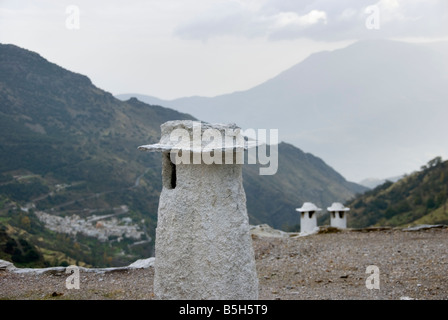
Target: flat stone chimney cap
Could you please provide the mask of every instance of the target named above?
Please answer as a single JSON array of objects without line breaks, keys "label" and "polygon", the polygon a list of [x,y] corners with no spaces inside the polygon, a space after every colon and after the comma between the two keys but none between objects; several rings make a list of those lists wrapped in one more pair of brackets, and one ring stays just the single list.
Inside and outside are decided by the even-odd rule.
[{"label": "flat stone chimney cap", "polygon": [[301,208],[297,208],[296,211],[303,212],[320,211],[323,209],[319,208],[314,204],[310,202],[305,202]]},{"label": "flat stone chimney cap", "polygon": [[349,211],[350,209],[351,208],[344,207],[341,203],[337,202],[336,202],[332,204],[332,206],[327,208],[327,210],[331,212],[335,211],[336,212],[345,211]]},{"label": "flat stone chimney cap", "polygon": [[[197,153],[201,153],[215,151],[236,151],[241,152],[250,148],[258,146],[256,141],[246,139],[241,133],[241,128],[234,124],[212,124],[200,121],[184,120],[167,121],[161,125],[161,138],[159,143],[139,146],[138,149],[143,151],[158,152],[168,152],[172,150],[183,150]],[[218,136],[218,133],[220,138],[214,138]]]}]

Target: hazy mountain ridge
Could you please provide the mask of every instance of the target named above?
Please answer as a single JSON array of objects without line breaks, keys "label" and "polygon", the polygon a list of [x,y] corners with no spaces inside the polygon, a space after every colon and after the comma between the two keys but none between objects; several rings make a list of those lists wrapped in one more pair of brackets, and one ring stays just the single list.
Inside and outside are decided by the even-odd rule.
[{"label": "hazy mountain ridge", "polygon": [[371,178],[364,179],[358,183],[361,185],[367,187],[367,188],[372,189],[388,181],[392,182],[396,182],[402,178],[404,177],[402,176],[397,176],[393,177],[390,177],[385,179]]},{"label": "hazy mountain ridge", "polygon": [[[94,86],[86,76],[73,73],[49,62],[36,53],[11,45],[0,45],[0,220],[3,243],[0,243],[1,258],[9,260],[12,256],[22,264],[36,263],[42,266],[46,264],[77,263],[97,266],[124,265],[139,258],[151,256],[157,215],[158,200],[161,187],[161,159],[159,154],[138,152],[138,145],[157,142],[160,137],[160,124],[169,120],[195,120],[192,116],[159,106],[146,104],[136,99],[120,101],[107,92]],[[304,153],[293,146],[281,143],[279,147],[279,176],[260,176],[257,165],[244,165],[244,179],[250,223],[270,223],[273,227],[294,225],[298,222],[293,209],[305,201],[327,202],[331,199],[346,200],[364,188],[348,182],[318,158]],[[77,214],[84,223],[94,223],[91,233],[71,235],[67,229],[82,226],[67,220]],[[106,225],[116,229],[128,224],[130,229],[138,227],[134,235],[142,231],[143,237],[139,239],[107,233]],[[56,226],[57,218],[47,222],[53,214],[66,224]],[[49,215],[40,214],[40,221],[35,214],[38,210]],[[112,217],[106,223],[98,217]],[[66,229],[67,233],[53,231]],[[31,249],[27,249],[26,243],[31,244]],[[94,231],[100,234],[96,239]]]},{"label": "hazy mountain ridge", "polygon": [[[206,121],[226,121],[231,117],[244,128],[279,128],[280,140],[289,142],[324,159],[341,173],[350,172],[352,180],[359,181],[373,174],[367,172],[373,166],[378,177],[401,175],[416,168],[424,159],[403,168],[403,164],[414,158],[416,152],[440,155],[440,151],[448,148],[447,141],[440,134],[446,125],[442,119],[448,117],[446,106],[448,81],[448,53],[443,45],[414,44],[383,40],[371,40],[357,42],[343,49],[316,53],[273,78],[251,89],[213,97],[190,97],[164,101],[153,97],[140,95],[140,99],[148,103],[155,102],[196,116]],[[116,95],[122,100],[130,95]],[[423,126],[426,130],[417,130]]]}]

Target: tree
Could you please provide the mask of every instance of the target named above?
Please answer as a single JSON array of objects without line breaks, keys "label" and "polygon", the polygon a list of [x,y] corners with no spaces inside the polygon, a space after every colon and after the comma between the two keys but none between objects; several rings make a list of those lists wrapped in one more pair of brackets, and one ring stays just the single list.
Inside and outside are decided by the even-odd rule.
[{"label": "tree", "polygon": [[441,164],[442,163],[442,159],[439,155],[438,157],[436,157],[428,162],[427,164],[429,168],[435,167]]},{"label": "tree", "polygon": [[27,216],[23,216],[20,221],[20,222],[24,229],[29,230],[31,226],[31,221],[29,217]]},{"label": "tree", "polygon": [[428,199],[426,203],[426,208],[429,209],[434,209],[436,207],[436,203],[433,197],[432,197],[428,198]]}]

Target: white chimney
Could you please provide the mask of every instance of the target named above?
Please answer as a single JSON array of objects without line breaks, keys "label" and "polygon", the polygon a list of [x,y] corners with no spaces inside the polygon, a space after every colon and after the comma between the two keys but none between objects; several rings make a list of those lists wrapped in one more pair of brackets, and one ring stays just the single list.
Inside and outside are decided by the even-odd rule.
[{"label": "white chimney", "polygon": [[301,225],[300,233],[304,234],[308,233],[312,233],[318,230],[317,223],[317,212],[322,210],[319,208],[314,204],[310,202],[305,202],[301,208],[298,208],[295,210],[301,213],[300,227]]},{"label": "white chimney", "polygon": [[244,155],[245,143],[244,139],[240,134],[240,129],[234,125],[215,125],[194,121],[170,121],[161,125],[162,134],[160,143],[138,147],[141,150],[162,152],[162,173],[163,187],[160,195],[155,243],[155,266],[154,293],[159,299],[194,300],[212,299],[229,300],[252,300],[258,298],[258,280],[246,205],[246,198],[242,181],[242,162],[240,157]]},{"label": "white chimney", "polygon": [[331,226],[334,227],[343,229],[347,228],[347,213],[350,209],[346,207],[345,207],[340,203],[336,202],[332,204],[332,206],[327,208],[327,209],[330,214]]}]

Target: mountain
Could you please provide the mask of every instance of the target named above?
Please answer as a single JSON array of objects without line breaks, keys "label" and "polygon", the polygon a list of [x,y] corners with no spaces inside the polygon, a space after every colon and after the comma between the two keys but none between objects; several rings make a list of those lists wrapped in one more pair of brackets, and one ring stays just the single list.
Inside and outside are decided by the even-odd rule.
[{"label": "mountain", "polygon": [[[439,155],[448,149],[448,143],[443,134],[448,111],[446,104],[448,97],[448,52],[444,43],[438,45],[416,44],[384,40],[369,40],[357,42],[343,49],[316,53],[273,78],[249,90],[212,97],[190,97],[165,101],[148,96],[138,95],[140,100],[150,103],[155,101],[159,104],[194,115],[206,121],[225,122],[231,119],[244,128],[278,128],[280,140],[288,142],[324,159],[334,168],[352,181],[358,181],[373,176],[380,177],[397,176],[413,170],[421,163],[428,160],[424,154]],[[126,100],[131,95],[125,94],[116,96]]]},{"label": "mountain", "polygon": [[361,195],[346,203],[351,209],[348,219],[348,223],[353,227],[382,226],[404,227],[422,224],[448,224],[448,161],[443,162],[441,157],[436,157],[418,171],[408,175],[394,183],[389,181]]},{"label": "mountain", "polygon": [[[0,259],[12,260],[20,265],[84,264],[94,266],[113,266],[126,265],[137,259],[152,255],[159,197],[161,186],[161,154],[139,152],[137,146],[160,141],[160,124],[170,120],[196,120],[193,116],[156,105],[149,105],[134,98],[122,101],[94,85],[88,77],[67,70],[48,61],[36,53],[11,45],[0,44]],[[286,143],[279,143],[279,167],[275,176],[259,176],[258,165],[245,165],[243,174],[250,224],[267,223],[274,227],[290,227],[298,222],[294,209],[306,201],[313,201],[322,206],[334,201],[344,201],[365,190],[362,186],[349,182],[320,159]]]},{"label": "mountain", "polygon": [[[86,76],[71,72],[47,61],[36,53],[11,45],[1,44],[0,52],[0,222],[9,225],[6,229],[9,235],[15,239],[19,249],[22,240],[37,245],[47,261],[82,261],[91,265],[125,264],[139,256],[151,254],[155,228],[159,193],[161,186],[161,160],[157,155],[137,151],[138,144],[156,142],[160,134],[160,124],[169,120],[195,118],[170,109],[145,104],[134,99],[122,103],[110,94],[94,86]],[[104,221],[92,219],[94,215],[110,215],[108,222],[115,224],[106,228]],[[39,212],[51,213],[45,223],[34,214]],[[83,231],[73,237],[65,237],[76,228]],[[75,215],[80,219],[71,221],[67,218]],[[77,222],[85,220],[85,226]],[[101,241],[105,236],[109,241]],[[141,233],[134,231],[138,227]],[[17,256],[22,256],[18,249]]]},{"label": "mountain", "polygon": [[388,181],[393,182],[395,182],[402,178],[402,176],[395,176],[397,177],[392,177],[384,179],[372,178],[366,178],[359,182],[359,184],[366,187],[370,189],[372,189],[378,186],[383,184]]}]

